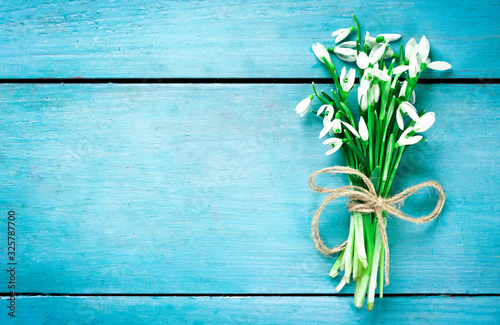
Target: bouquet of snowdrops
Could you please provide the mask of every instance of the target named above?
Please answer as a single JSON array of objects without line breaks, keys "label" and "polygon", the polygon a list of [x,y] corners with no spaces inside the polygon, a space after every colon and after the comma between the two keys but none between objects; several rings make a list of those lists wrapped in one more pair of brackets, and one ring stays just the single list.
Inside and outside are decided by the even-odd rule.
[{"label": "bouquet of snowdrops", "polygon": [[[384,198],[388,196],[403,153],[411,147],[426,140],[419,134],[428,130],[435,122],[435,113],[420,111],[415,107],[415,87],[422,72],[428,68],[435,70],[447,70],[452,66],[445,62],[433,61],[429,58],[430,44],[424,35],[418,44],[413,38],[407,42],[406,46],[401,45],[398,53],[392,50],[389,43],[400,40],[401,36],[397,34],[383,34],[373,37],[367,31],[363,40],[357,19],[353,14],[354,26],[335,31],[331,36],[336,36],[335,43],[341,42],[355,31],[357,41],[346,41],[328,49],[318,43],[312,46],[312,50],[319,60],[325,65],[332,77],[335,85],[330,94],[318,91],[313,83],[314,93],[303,100],[296,106],[296,112],[303,117],[308,111],[315,96],[322,104],[318,109],[310,112],[323,119],[323,127],[319,135],[320,139],[329,136],[323,143],[327,148],[326,155],[330,155],[340,150],[346,165],[360,172],[370,178],[379,197]],[[355,289],[354,300],[356,306],[361,308],[367,295],[367,310],[373,309],[378,270],[380,275],[379,295],[383,297],[384,261],[384,247],[382,243],[382,235],[377,224],[379,220],[371,213],[351,211],[351,224],[347,241],[340,247],[341,251],[329,274],[333,278],[344,272],[336,291],[340,291],[349,280],[357,281]],[[333,52],[344,62],[353,62],[357,65],[360,84],[357,90],[357,99],[360,119],[355,118],[347,101],[353,88],[356,75],[355,69],[343,67],[339,78],[335,67],[331,60],[329,52]],[[357,177],[349,175],[350,185],[366,188],[366,184]],[[383,211],[383,222],[386,223],[387,212]]]}]

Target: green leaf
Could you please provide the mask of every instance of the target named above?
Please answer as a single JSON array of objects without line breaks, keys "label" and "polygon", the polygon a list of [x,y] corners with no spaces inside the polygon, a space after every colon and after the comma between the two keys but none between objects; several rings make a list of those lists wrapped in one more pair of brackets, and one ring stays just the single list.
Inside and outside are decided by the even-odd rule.
[{"label": "green leaf", "polygon": [[328,100],[324,98],[324,97],[319,94],[313,81],[312,85],[314,92],[316,96],[319,100],[325,104],[329,104]]},{"label": "green leaf", "polygon": [[379,192],[379,188],[381,177],[381,170],[379,166],[376,166],[372,172],[371,176],[370,178],[374,186],[377,193]]}]

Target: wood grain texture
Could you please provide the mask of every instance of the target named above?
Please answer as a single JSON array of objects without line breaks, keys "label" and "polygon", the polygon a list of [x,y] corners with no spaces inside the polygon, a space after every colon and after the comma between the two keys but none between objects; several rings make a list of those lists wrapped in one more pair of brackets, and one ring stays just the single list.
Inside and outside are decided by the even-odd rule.
[{"label": "wood grain texture", "polygon": [[[350,324],[354,323],[383,324],[495,324],[500,316],[499,297],[437,297],[387,297],[377,302],[374,311],[368,314],[365,310],[358,310],[351,303],[352,297],[240,297],[236,298],[220,297],[55,297],[18,297],[19,312],[16,318],[16,324],[149,324],[318,324]],[[7,318],[2,312],[0,319]]]},{"label": "wood grain texture", "polygon": [[[15,210],[17,217],[18,292],[113,293],[332,293],[337,282],[326,275],[334,260],[322,256],[315,250],[310,234],[310,219],[324,197],[310,190],[306,181],[312,172],[324,167],[342,163],[340,156],[326,157],[318,135],[322,122],[315,117],[299,118],[292,109],[299,100],[311,92],[310,85],[168,85],[69,85],[5,84],[0,87],[2,148],[0,152],[1,207],[0,222],[6,222],[7,210]],[[388,229],[391,251],[391,283],[384,292],[397,293],[497,293],[499,278],[499,176],[496,131],[498,125],[499,85],[424,85],[417,88],[417,107],[437,113],[437,123],[427,134],[429,141],[409,152],[402,163],[394,191],[430,179],[440,181],[447,195],[447,203],[440,219],[421,226],[390,219]],[[348,220],[344,200],[328,207],[320,226],[328,245],[338,244],[347,236]],[[431,210],[433,199],[427,192],[406,201],[404,211],[419,216]],[[339,187],[344,180],[324,177],[319,184]],[[6,258],[5,246],[0,244],[0,257]],[[7,273],[0,274],[0,283],[6,283]]]},{"label": "wood grain texture", "polygon": [[424,33],[431,42],[431,59],[451,62],[453,70],[443,73],[427,73],[425,77],[438,77],[497,78],[499,74],[498,62],[500,26],[500,12],[495,1],[443,1],[344,1],[314,0],[289,2],[223,0],[213,1],[164,1],[146,2],[137,0],[101,1],[72,1],[63,3],[37,0],[24,2],[14,1],[1,1],[0,9],[0,78],[244,78],[295,78],[328,77],[327,72],[311,51],[311,44],[321,42],[328,46],[334,45],[331,33],[335,30],[352,25],[351,13],[357,14],[364,28],[373,34],[386,33],[401,33],[406,41],[413,37],[419,40]]}]

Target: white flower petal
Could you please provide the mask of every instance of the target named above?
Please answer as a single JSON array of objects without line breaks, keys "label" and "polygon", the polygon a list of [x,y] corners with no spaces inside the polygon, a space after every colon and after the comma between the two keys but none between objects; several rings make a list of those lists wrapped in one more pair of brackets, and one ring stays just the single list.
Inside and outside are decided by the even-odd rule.
[{"label": "white flower petal", "polygon": [[340,59],[347,62],[352,62],[356,61],[356,50],[349,48],[345,48],[337,46],[337,47],[334,48],[334,52],[339,58]]},{"label": "white flower petal", "polygon": [[396,120],[399,128],[402,130],[404,129],[404,122],[401,110],[399,107],[396,111]]},{"label": "white flower petal", "polygon": [[312,100],[311,96],[304,99],[296,106],[295,111],[298,113],[296,114],[300,114],[300,117],[303,117],[307,112],[309,108],[310,104]]},{"label": "white flower petal", "polygon": [[327,123],[323,128],[320,133],[319,138],[320,139],[324,137],[331,129],[332,125],[332,123]]},{"label": "white flower petal", "polygon": [[442,61],[434,61],[427,64],[427,67],[433,70],[443,71],[446,70],[450,69],[452,67],[449,63]]},{"label": "white flower petal", "polygon": [[412,145],[417,143],[422,140],[423,137],[419,135],[417,135],[407,138],[409,139],[401,137],[398,141],[398,143],[400,146],[407,145]]},{"label": "white flower petal", "polygon": [[355,79],[355,70],[351,68],[348,73],[347,75],[348,81],[347,85],[349,90],[353,87]]},{"label": "white flower petal", "polygon": [[323,111],[329,106],[331,106],[326,104],[321,106],[320,107],[317,112],[317,116],[320,116]]},{"label": "white flower petal", "polygon": [[400,97],[405,96],[406,92],[407,85],[407,81],[404,81],[401,86],[400,92],[398,97]]},{"label": "white flower petal", "polygon": [[342,121],[342,124],[354,135],[359,138],[360,136],[359,134],[354,127],[347,123]]},{"label": "white flower petal", "polygon": [[401,110],[409,115],[411,119],[417,122],[418,121],[420,117],[418,115],[416,108],[409,102],[402,102],[400,105]]},{"label": "white flower petal", "polygon": [[385,45],[380,45],[376,50],[376,47],[373,48],[370,53],[369,60],[372,64],[374,64],[380,60],[384,54],[385,50]]},{"label": "white flower petal", "polygon": [[323,63],[325,63],[323,59],[324,58],[326,58],[327,61],[331,62],[331,59],[329,53],[325,47],[321,44],[319,43],[317,43],[312,46],[312,49],[317,58]]},{"label": "white flower petal", "polygon": [[383,81],[390,81],[391,78],[385,73],[378,69],[373,69],[373,74],[379,79]]},{"label": "white flower petal", "polygon": [[399,40],[401,37],[401,35],[397,34],[381,34],[377,36],[383,36],[386,42],[393,42]]},{"label": "white flower petal", "polygon": [[341,139],[334,137],[333,138],[329,138],[324,141],[323,143],[324,145],[328,145],[333,143],[335,147],[336,146],[341,145],[342,143],[342,139]]},{"label": "white flower petal", "polygon": [[409,74],[410,78],[415,78],[418,72],[419,68],[417,57],[415,52],[411,55],[409,63]]},{"label": "white flower petal", "polygon": [[430,49],[430,45],[427,39],[424,34],[421,39],[418,45],[419,55],[421,58],[422,62],[424,62],[427,60],[429,53]]},{"label": "white flower petal", "polygon": [[417,44],[414,38],[411,38],[407,43],[405,47],[405,60],[408,61],[409,61],[411,56],[415,51],[417,47]]},{"label": "white flower petal", "polygon": [[344,48],[355,48],[356,46],[356,42],[354,41],[347,41],[342,43],[341,43],[337,45],[337,47]]},{"label": "white flower petal", "polygon": [[423,115],[415,124],[413,128],[415,132],[424,132],[426,131],[434,124],[435,120],[435,113],[431,112],[428,112]]},{"label": "white flower petal", "polygon": [[343,32],[346,28],[343,28],[339,29],[333,32],[332,35],[332,36],[336,36]]},{"label": "white flower petal", "polygon": [[358,126],[361,139],[364,141],[367,141],[369,138],[369,134],[366,123],[365,122],[363,118],[364,117],[360,117],[359,126]]},{"label": "white flower petal", "polygon": [[370,61],[366,53],[362,52],[360,52],[358,56],[357,54],[356,62],[357,66],[361,69],[366,69],[368,66]]},{"label": "white flower petal", "polygon": [[413,105],[414,104],[416,100],[416,96],[415,91],[412,91],[411,98],[410,96],[410,101]]},{"label": "white flower petal", "polygon": [[342,131],[342,126],[341,121],[337,118],[333,120],[332,124],[332,128],[333,132],[337,133],[341,133]]},{"label": "white flower petal", "polygon": [[342,147],[340,146],[335,146],[335,147],[329,150],[324,154],[326,155],[330,155],[334,153],[340,149]]},{"label": "white flower petal", "polygon": [[399,74],[404,72],[408,70],[409,68],[409,66],[397,66],[397,67],[393,69],[393,74]]}]

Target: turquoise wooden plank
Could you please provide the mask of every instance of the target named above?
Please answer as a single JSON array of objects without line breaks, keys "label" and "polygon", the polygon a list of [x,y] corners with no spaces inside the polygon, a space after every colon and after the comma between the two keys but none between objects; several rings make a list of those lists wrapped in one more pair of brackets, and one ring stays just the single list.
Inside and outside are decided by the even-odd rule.
[{"label": "turquoise wooden plank", "polygon": [[343,1],[313,0],[292,2],[288,1],[178,1],[146,2],[137,0],[125,1],[72,1],[63,3],[38,0],[34,1],[2,1],[0,5],[0,78],[131,78],[218,78],[222,77],[245,78],[295,78],[328,77],[327,72],[312,53],[310,46],[317,41],[333,46],[331,34],[334,30],[352,25],[351,13],[357,14],[364,28],[373,34],[386,33],[402,33],[407,42],[412,36],[418,39],[425,34],[431,42],[431,57],[435,60],[444,60],[453,64],[453,71],[426,75],[431,78],[438,77],[498,78],[497,56],[499,52],[500,16],[496,1],[482,1],[466,0],[457,5],[455,1]]},{"label": "turquoise wooden plank", "polygon": [[[320,255],[315,249],[310,236],[310,219],[324,197],[310,190],[306,181],[312,172],[324,167],[342,163],[340,156],[326,157],[324,147],[317,138],[322,122],[313,116],[301,119],[294,113],[295,104],[311,91],[310,85],[186,84],[113,85],[2,84],[0,88],[2,148],[0,152],[1,222],[5,224],[8,210],[15,210],[18,218],[18,292],[101,293],[332,293],[337,282],[326,275],[333,261]],[[498,293],[499,270],[499,192],[498,143],[494,131],[498,125],[499,85],[422,85],[417,90],[417,106],[437,114],[436,126],[426,133],[430,141],[409,152],[401,167],[395,191],[431,178],[443,184],[448,198],[442,217],[428,224],[419,226],[391,219],[388,228],[391,250],[391,284],[385,292],[400,293]],[[329,205],[320,228],[329,245],[341,243],[349,230],[344,201]],[[406,201],[405,211],[417,217],[431,210],[432,200],[426,192]],[[323,185],[341,186],[342,180],[325,178],[320,181]],[[0,260],[6,259],[5,245],[0,245]],[[6,283],[7,273],[1,272],[0,283]]]},{"label": "turquoise wooden plank", "polygon": [[[374,311],[358,310],[351,303],[352,297],[209,297],[37,297],[17,297],[17,309],[16,324],[149,324],[315,324],[350,324],[354,323],[379,324],[495,324],[500,316],[499,297],[387,297],[377,302]],[[9,324],[6,313],[2,312],[0,319],[6,319],[5,324]]]}]

